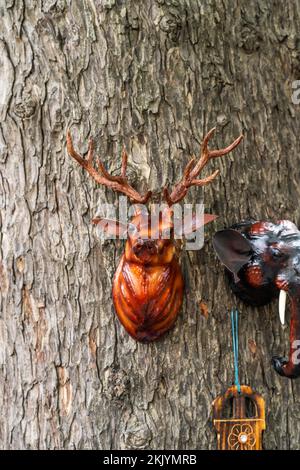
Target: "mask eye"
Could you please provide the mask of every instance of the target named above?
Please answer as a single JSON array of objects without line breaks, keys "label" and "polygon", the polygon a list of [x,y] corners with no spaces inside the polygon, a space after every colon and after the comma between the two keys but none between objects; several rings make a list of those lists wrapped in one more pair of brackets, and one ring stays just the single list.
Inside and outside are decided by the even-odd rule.
[{"label": "mask eye", "polygon": [[277,259],[277,258],[281,258],[283,255],[283,254],[278,248],[272,247],[271,248],[271,253],[273,257]]}]

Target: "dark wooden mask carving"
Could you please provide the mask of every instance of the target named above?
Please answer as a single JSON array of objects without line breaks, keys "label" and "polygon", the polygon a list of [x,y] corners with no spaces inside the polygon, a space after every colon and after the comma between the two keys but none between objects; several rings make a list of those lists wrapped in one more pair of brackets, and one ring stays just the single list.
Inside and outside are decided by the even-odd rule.
[{"label": "dark wooden mask carving", "polygon": [[279,297],[279,309],[281,321],[284,322],[285,298],[287,293],[291,303],[290,342],[289,358],[274,356],[272,360],[274,368],[279,374],[291,378],[299,377],[300,373],[300,232],[294,223],[287,220],[281,220],[275,223],[267,221],[260,221],[250,220],[235,225],[227,229],[217,232],[213,239],[213,244],[220,261],[225,265],[231,288],[236,295],[247,303],[256,306],[267,304],[275,297]]}]

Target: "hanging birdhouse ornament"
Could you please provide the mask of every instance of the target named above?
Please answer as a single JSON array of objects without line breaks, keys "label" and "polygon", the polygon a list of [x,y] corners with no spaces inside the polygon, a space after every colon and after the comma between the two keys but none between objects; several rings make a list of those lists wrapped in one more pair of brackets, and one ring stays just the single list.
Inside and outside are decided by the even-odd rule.
[{"label": "hanging birdhouse ornament", "polygon": [[234,385],[228,388],[225,394],[219,396],[212,402],[213,414],[213,424],[217,431],[217,442],[218,450],[262,450],[262,434],[265,429],[265,403],[263,397],[252,390],[250,386],[240,385],[239,378],[239,374],[238,353],[239,349],[238,334],[238,310],[231,310],[231,317],[232,336],[234,369]]},{"label": "hanging birdhouse ornament", "polygon": [[[217,396],[212,405],[213,409],[213,424],[217,431],[217,438],[218,450],[262,450],[262,433],[265,428],[265,403],[263,398],[255,392],[249,386],[241,385],[239,394],[236,384],[227,390],[224,395]],[[254,415],[249,416],[250,409]]]}]

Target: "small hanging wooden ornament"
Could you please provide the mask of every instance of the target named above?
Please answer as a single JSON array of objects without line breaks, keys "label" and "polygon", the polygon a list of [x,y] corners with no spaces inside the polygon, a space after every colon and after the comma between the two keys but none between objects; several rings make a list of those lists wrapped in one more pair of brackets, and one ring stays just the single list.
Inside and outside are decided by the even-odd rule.
[{"label": "small hanging wooden ornament", "polygon": [[262,450],[262,434],[266,427],[265,422],[265,403],[263,397],[252,390],[250,386],[240,385],[238,373],[238,311],[231,312],[235,378],[235,385],[228,388],[225,394],[219,396],[212,402],[213,414],[213,424],[217,431],[217,438],[218,450]]}]

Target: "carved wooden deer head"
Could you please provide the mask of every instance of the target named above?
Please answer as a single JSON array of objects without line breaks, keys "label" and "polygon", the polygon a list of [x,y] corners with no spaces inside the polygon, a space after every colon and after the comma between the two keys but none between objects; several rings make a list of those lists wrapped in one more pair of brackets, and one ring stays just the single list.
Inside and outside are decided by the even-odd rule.
[{"label": "carved wooden deer head", "polygon": [[[219,169],[206,178],[198,179],[199,175],[210,159],[221,157],[227,154],[237,147],[243,136],[238,137],[233,143],[224,149],[216,150],[208,150],[208,142],[215,129],[211,129],[204,138],[199,158],[193,157],[187,165],[182,178],[170,193],[168,189],[164,188],[163,193],[167,206],[160,212],[156,228],[151,224],[148,214],[138,208],[131,222],[126,225],[110,220],[104,220],[98,217],[92,221],[97,224],[105,222],[105,232],[118,235],[127,231],[128,235],[124,253],[114,276],[112,293],[115,309],[119,319],[126,330],[132,337],[139,341],[148,342],[155,340],[161,336],[173,326],[182,304],[183,296],[183,280],[178,258],[174,236],[174,229],[173,206],[184,198],[191,186],[204,186],[212,182],[218,174]],[[128,196],[131,202],[138,204],[146,204],[152,195],[151,190],[142,195],[130,186],[126,177],[127,153],[123,149],[121,172],[120,176],[113,176],[107,172],[99,159],[97,170],[93,165],[93,156],[94,148],[93,141],[90,139],[87,157],[84,158],[74,150],[70,133],[67,132],[67,148],[69,155],[75,159],[90,175],[96,182]],[[197,230],[202,225],[213,220],[217,217],[206,213],[202,218],[195,217],[184,221],[181,231],[182,236],[189,234]],[[166,230],[170,236],[166,238]]]}]

